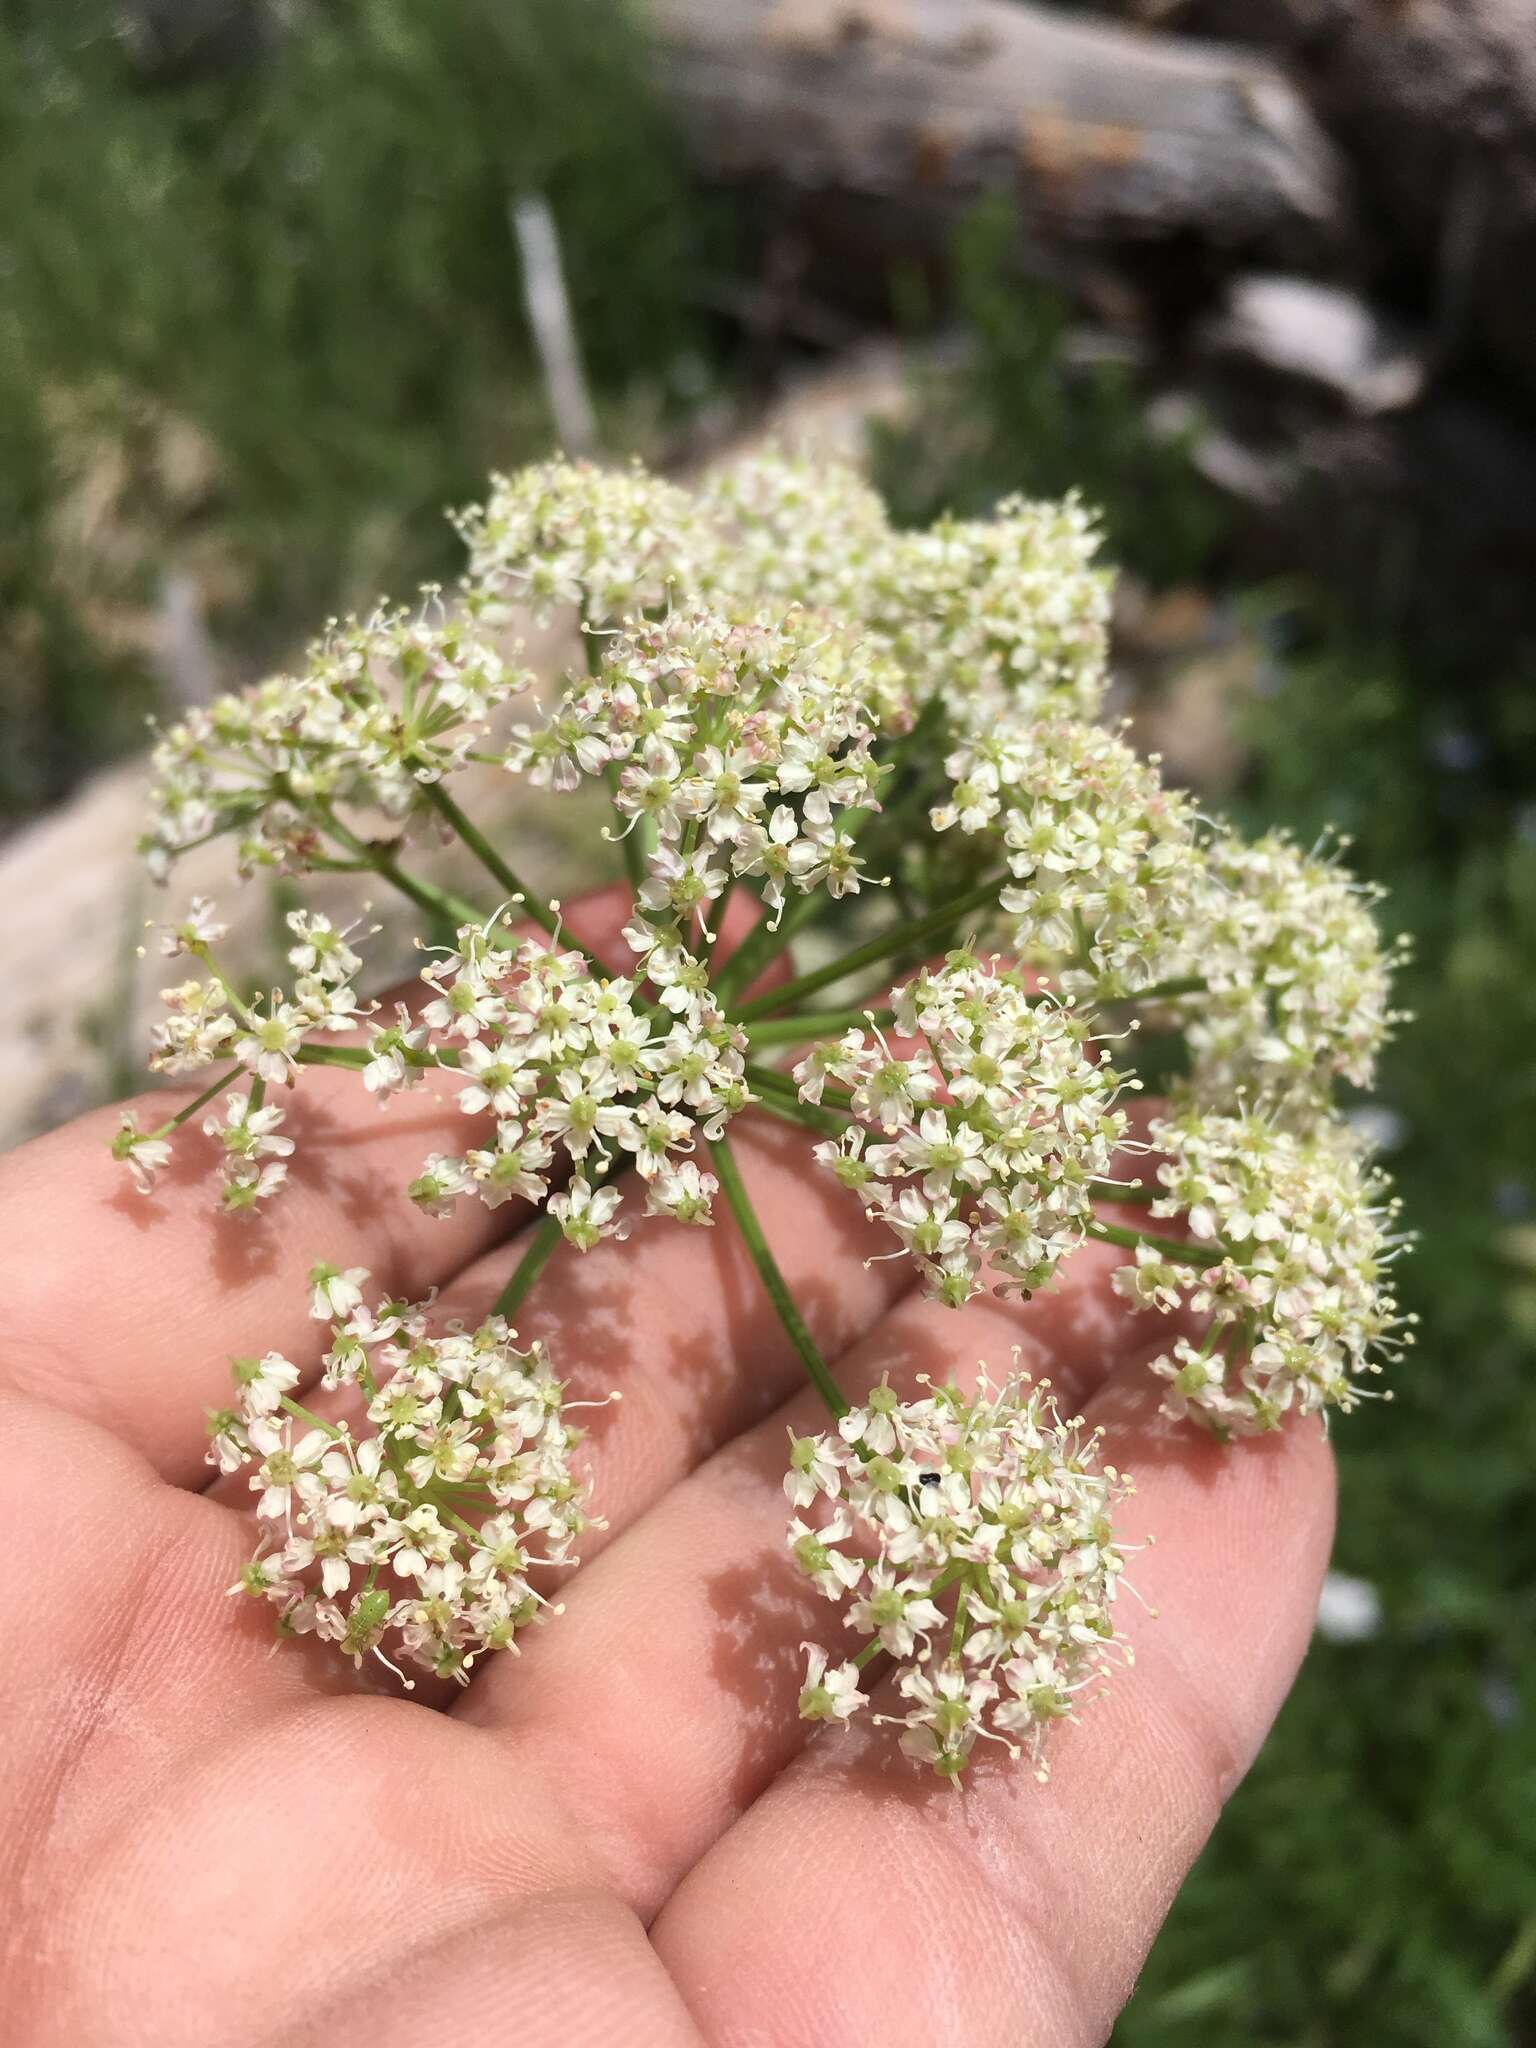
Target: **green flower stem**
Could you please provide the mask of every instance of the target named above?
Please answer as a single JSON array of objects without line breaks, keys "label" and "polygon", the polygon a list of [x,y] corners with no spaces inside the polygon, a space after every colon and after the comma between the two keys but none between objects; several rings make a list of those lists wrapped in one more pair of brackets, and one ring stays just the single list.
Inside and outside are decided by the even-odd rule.
[{"label": "green flower stem", "polygon": [[481,926],[486,922],[485,913],[452,892],[407,873],[386,846],[368,844],[354,833],[330,810],[324,813],[327,829],[361,861],[420,907],[455,927],[467,924]]},{"label": "green flower stem", "polygon": [[1113,1203],[1136,1204],[1147,1204],[1157,1200],[1164,1191],[1159,1187],[1140,1183],[1124,1184],[1107,1181],[1094,1180],[1089,1183],[1089,1193],[1093,1199]]},{"label": "green flower stem", "polygon": [[838,1137],[847,1126],[848,1117],[836,1111],[800,1102],[794,1092],[771,1084],[781,1078],[766,1070],[748,1065],[745,1077],[758,1098],[759,1107],[787,1121],[825,1136]]},{"label": "green flower stem", "polygon": [[213,959],[211,951],[207,946],[194,944],[187,948],[191,955],[202,960],[212,979],[223,992],[234,1014],[253,1031],[257,1022],[257,1012],[241,996],[238,990]]},{"label": "green flower stem", "polygon": [[719,1001],[728,1006],[738,991],[752,983],[766,967],[788,947],[797,933],[815,918],[826,906],[826,900],[817,889],[802,894],[792,903],[782,906],[777,921],[765,920],[756,927],[715,977],[715,990]]},{"label": "green flower stem", "polygon": [[[824,1113],[835,1115],[844,1123],[854,1119],[851,1091],[834,1081],[827,1080],[824,1085],[821,1101],[818,1106]],[[799,1090],[792,1077],[780,1069],[749,1063],[746,1071],[753,1082],[776,1087],[777,1091],[799,1100]],[[959,1119],[961,1112],[955,1106],[943,1110],[951,1125]]]},{"label": "green flower stem", "polygon": [[494,1306],[493,1313],[509,1318],[515,1315],[542,1269],[554,1251],[561,1238],[561,1229],[557,1218],[546,1213],[535,1229],[522,1256]]},{"label": "green flower stem", "polygon": [[605,775],[613,810],[612,836],[619,844],[627,878],[633,891],[637,892],[647,877],[649,855],[655,844],[653,821],[643,815],[630,817],[620,811],[615,800],[619,785],[620,770],[617,763],[609,763]]},{"label": "green flower stem", "polygon": [[864,1669],[883,1648],[879,1634],[873,1636],[861,1651],[851,1660],[857,1669]]},{"label": "green flower stem", "polygon": [[456,835],[509,897],[519,899],[520,910],[549,934],[556,932],[558,921],[555,911],[522,881],[493,845],[448,793],[443,784],[439,781],[424,785],[424,796]]},{"label": "green flower stem", "polygon": [[1002,877],[992,877],[916,921],[900,923],[824,967],[804,974],[733,1011],[733,1020],[745,1023],[783,1011],[823,988],[897,953],[951,935],[959,922],[971,912],[995,903]]},{"label": "green flower stem", "polygon": [[710,1140],[710,1149],[717,1176],[749,1253],[785,1331],[812,1382],[833,1416],[840,1419],[850,1410],[804,1322],[769,1247],[728,1141],[722,1137]]},{"label": "green flower stem", "polygon": [[894,1024],[894,1012],[888,1008],[869,1010],[850,1008],[841,1010],[818,1012],[803,1012],[789,1017],[765,1019],[747,1026],[747,1033],[754,1047],[787,1043],[791,1044],[838,1036],[850,1029],[870,1025],[883,1029]]},{"label": "green flower stem", "polygon": [[[296,1055],[301,1064],[362,1069],[370,1063],[375,1054],[368,1048],[347,1046],[330,1046],[307,1041]],[[437,1048],[429,1055],[416,1048],[402,1048],[406,1065],[420,1069],[445,1068],[457,1069],[461,1063],[458,1051],[454,1048]]]},{"label": "green flower stem", "polygon": [[1105,1003],[1140,1003],[1173,998],[1188,994],[1204,993],[1208,991],[1208,982],[1202,976],[1187,976],[1153,984],[1130,995],[1101,998]]},{"label": "green flower stem", "polygon": [[1132,1250],[1144,1245],[1166,1260],[1201,1268],[1217,1265],[1231,1254],[1228,1247],[1218,1244],[1199,1247],[1122,1227],[1103,1223],[1097,1220],[1087,1226],[1086,1235],[1094,1240]]},{"label": "green flower stem", "polygon": [[245,1070],[238,1063],[225,1071],[205,1089],[149,1136],[160,1137],[182,1126],[226,1087],[239,1079]]},{"label": "green flower stem", "polygon": [[300,1064],[307,1065],[342,1067],[360,1070],[368,1064],[373,1056],[367,1048],[330,1046],[306,1042],[299,1049],[297,1057]]},{"label": "green flower stem", "polygon": [[320,1430],[334,1440],[341,1440],[346,1433],[343,1429],[329,1422],[287,1395],[280,1397],[280,1404],[286,1412]]},{"label": "green flower stem", "polygon": [[713,982],[715,964],[722,943],[726,910],[739,879],[734,873],[729,873],[720,894],[708,908],[707,917],[712,923],[714,936],[705,955],[707,969]]},{"label": "green flower stem", "polygon": [[[749,1060],[745,1069],[747,1077],[754,1086],[787,1097],[796,1102],[802,1102],[800,1089],[790,1073],[781,1068]],[[821,1104],[802,1104],[836,1114],[846,1121],[851,1115],[851,1096],[835,1083],[827,1081]]]},{"label": "green flower stem", "polygon": [[963,1585],[958,1596],[951,1631],[948,1655],[950,1660],[958,1659],[970,1631],[970,1588]]}]

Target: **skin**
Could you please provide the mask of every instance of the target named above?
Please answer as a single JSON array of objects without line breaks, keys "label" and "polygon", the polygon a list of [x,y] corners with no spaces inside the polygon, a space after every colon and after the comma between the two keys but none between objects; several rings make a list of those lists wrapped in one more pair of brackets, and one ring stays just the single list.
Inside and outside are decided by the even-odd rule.
[{"label": "skin", "polygon": [[[907,1261],[864,1262],[889,1243],[811,1160],[807,1136],[748,1116],[732,1127],[736,1153],[776,1255],[846,1393],[1007,1365],[1010,1350],[1106,1432],[1104,1456],[1138,1483],[1118,1525],[1141,1552],[1120,1614],[1137,1662],[1052,1742],[1049,1785],[985,1744],[958,1792],[901,1758],[888,1727],[810,1732],[794,1713],[806,1640],[854,1644],[785,1557],[785,1436],[826,1426],[734,1232],[652,1222],[582,1258],[560,1249],[518,1319],[522,1335],[547,1335],[578,1399],[622,1388],[622,1403],[596,1412],[585,1450],[599,1513],[557,1619],[446,1699],[423,1682],[409,1698],[375,1661],[359,1673],[310,1638],[271,1655],[270,1614],[224,1595],[253,1544],[246,1475],[209,1480],[201,1418],[227,1398],[229,1354],[277,1347],[314,1376],[327,1333],[308,1318],[303,1273],[315,1258],[369,1266],[379,1292],[441,1291],[441,1315],[484,1316],[512,1266],[524,1218],[467,1204],[448,1222],[419,1217],[398,1192],[426,1152],[463,1146],[466,1122],[449,1095],[416,1091],[381,1113],[348,1075],[315,1072],[293,1107],[294,1182],[255,1224],[210,1213],[210,1148],[186,1139],[153,1197],[139,1197],[105,1155],[117,1112],[94,1113],[0,1161],[0,1240],[12,1280],[0,1373],[0,1477],[9,1555],[0,1593],[0,1841],[6,1845],[4,2039],[15,2048],[475,2042],[524,2037],[574,2048],[806,2048],[877,2041],[901,2048],[1071,2048],[1104,2040],[1187,1869],[1260,1745],[1306,1646],[1333,1527],[1332,1462],[1315,1422],[1228,1451],[1157,1416],[1159,1388],[1144,1367],[1165,1332],[1111,1296],[1116,1253],[1086,1246],[1045,1296],[945,1312],[913,1294]],[[624,907],[610,894],[576,907],[577,934],[612,955]]]}]

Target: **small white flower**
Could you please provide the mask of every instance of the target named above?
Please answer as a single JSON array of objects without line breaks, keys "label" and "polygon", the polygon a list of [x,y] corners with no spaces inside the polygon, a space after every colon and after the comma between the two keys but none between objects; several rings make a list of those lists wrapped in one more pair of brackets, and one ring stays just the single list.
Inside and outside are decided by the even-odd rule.
[{"label": "small white flower", "polygon": [[298,1055],[303,1043],[307,1018],[292,1004],[275,999],[265,1014],[252,1013],[249,1023],[236,1034],[233,1047],[235,1057],[267,1085],[283,1085],[296,1073]]},{"label": "small white flower", "polygon": [[862,1707],[868,1704],[867,1696],[859,1689],[859,1668],[851,1661],[828,1670],[826,1651],[817,1645],[807,1643],[801,1645],[807,1656],[806,1678],[799,1696],[798,1711],[803,1719],[845,1723]]},{"label": "small white flower", "polygon": [[247,1418],[274,1415],[281,1404],[282,1398],[300,1383],[299,1369],[276,1351],[270,1351],[260,1358],[237,1358],[232,1367],[240,1407]]},{"label": "small white flower", "polygon": [[681,1223],[707,1226],[713,1223],[712,1204],[719,1185],[716,1176],[702,1172],[694,1162],[686,1161],[674,1167],[664,1168],[648,1181],[646,1213],[666,1215]]},{"label": "small white flower", "polygon": [[288,1170],[284,1161],[270,1159],[258,1165],[251,1161],[233,1157],[225,1161],[220,1205],[226,1213],[247,1213],[279,1192],[286,1183]]},{"label": "small white flower", "polygon": [[413,1055],[420,1053],[427,1044],[428,1034],[425,1026],[413,1026],[404,1004],[396,1005],[396,1022],[391,1026],[374,1026],[370,1032],[368,1048],[369,1058],[363,1069],[363,1084],[367,1091],[385,1100],[423,1078],[424,1068],[413,1063]]},{"label": "small white flower", "polygon": [[310,1268],[309,1281],[311,1290],[310,1314],[313,1319],[324,1321],[344,1320],[364,1302],[362,1285],[369,1277],[367,1269],[359,1267],[342,1270],[323,1261]]},{"label": "small white flower", "polygon": [[824,1437],[797,1437],[790,1431],[790,1468],[785,1477],[784,1489],[789,1502],[797,1510],[808,1506],[820,1495],[835,1496],[841,1486],[841,1473],[846,1457],[841,1441]]},{"label": "small white flower", "polygon": [[206,897],[194,896],[187,916],[180,924],[169,927],[162,933],[162,952],[169,957],[189,954],[201,957],[213,945],[227,935],[228,925],[217,918],[213,902]]},{"label": "small white flower", "polygon": [[169,1162],[171,1155],[170,1141],[160,1133],[144,1133],[139,1131],[131,1112],[123,1111],[119,1130],[112,1142],[112,1156],[127,1166],[139,1192],[146,1195],[152,1192],[156,1178]]},{"label": "small white flower", "polygon": [[312,1428],[295,1442],[292,1424],[261,1415],[248,1422],[247,1433],[252,1450],[261,1461],[249,1484],[259,1495],[257,1514],[265,1519],[290,1518],[296,1500],[301,1505],[315,1501],[324,1489],[316,1468],[330,1440],[324,1431]]},{"label": "small white flower", "polygon": [[615,1220],[621,1201],[620,1191],[614,1186],[593,1186],[578,1174],[568,1189],[550,1198],[547,1208],[559,1223],[566,1240],[580,1250],[589,1250],[604,1237],[626,1235],[627,1222]]}]

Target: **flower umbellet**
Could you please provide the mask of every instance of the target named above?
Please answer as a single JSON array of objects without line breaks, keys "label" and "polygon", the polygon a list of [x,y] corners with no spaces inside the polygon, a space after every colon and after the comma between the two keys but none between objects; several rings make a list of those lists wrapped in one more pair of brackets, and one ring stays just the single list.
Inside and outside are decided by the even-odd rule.
[{"label": "flower umbellet", "polygon": [[300,1373],[280,1354],[234,1362],[235,1404],[215,1418],[213,1460],[227,1474],[247,1469],[262,1537],[233,1588],[272,1604],[281,1634],[315,1633],[358,1661],[392,1635],[405,1662],[465,1683],[478,1656],[515,1647],[517,1633],[551,1607],[549,1569],[568,1565],[587,1518],[585,1489],[571,1462],[580,1434],[542,1344],[520,1349],[504,1317],[493,1315],[474,1330],[452,1321],[437,1336],[429,1333],[428,1305],[365,1303],[366,1271],[319,1265],[310,1273],[313,1315],[332,1324],[322,1385],[356,1390],[361,1422],[331,1422],[310,1414],[289,1393]]},{"label": "flower umbellet", "polygon": [[[948,1384],[904,1401],[884,1382],[822,1438],[792,1440],[786,1491],[796,1511],[789,1538],[794,1561],[827,1599],[847,1603],[846,1625],[867,1639],[857,1655],[829,1673],[825,1651],[812,1645],[800,1710],[809,1718],[845,1721],[866,1702],[856,1688],[858,1669],[880,1650],[894,1661],[902,1748],[946,1777],[960,1774],[979,1737],[1027,1750],[1044,1773],[1041,1745],[1046,1731],[1099,1682],[1117,1645],[1110,1612],[1124,1563],[1109,1517],[1129,1482],[1097,1460],[1098,1438],[1058,1413],[1045,1383],[1029,1386],[1016,1371],[994,1388],[983,1371],[970,1393]],[[813,1527],[799,1513],[819,1500],[827,1511]]]},{"label": "flower umbellet", "polygon": [[[151,1063],[205,1085],[159,1128],[121,1127],[111,1149],[146,1193],[195,1116],[221,1153],[219,1202],[238,1215],[282,1199],[297,1136],[287,1108],[313,1066],[344,1068],[381,1107],[437,1073],[465,1112],[463,1144],[422,1158],[401,1193],[430,1216],[521,1200],[543,1217],[482,1327],[438,1329],[429,1305],[369,1304],[362,1273],[314,1269],[313,1311],[334,1324],[326,1374],[364,1420],[323,1424],[297,1402],[295,1370],[274,1353],[237,1364],[235,1404],[215,1420],[212,1461],[250,1474],[263,1540],[241,1582],[294,1631],[460,1676],[549,1608],[548,1572],[574,1558],[586,1487],[554,1360],[519,1344],[511,1322],[554,1244],[731,1220],[836,1426],[790,1447],[793,1556],[866,1641],[854,1658],[811,1644],[800,1708],[810,1720],[898,1719],[908,1751],[953,1778],[981,1741],[1037,1759],[1045,1732],[1090,1695],[1118,1646],[1111,1609],[1124,1558],[1110,1519],[1128,1484],[1017,1370],[994,1385],[874,1391],[851,1412],[794,1306],[735,1165],[729,1126],[747,1107],[809,1130],[822,1169],[853,1192],[930,1297],[956,1307],[983,1289],[1032,1294],[1087,1240],[1124,1248],[1120,1293],[1178,1328],[1153,1365],[1168,1413],[1230,1440],[1356,1401],[1411,1337],[1388,1284],[1403,1239],[1385,1183],[1334,1100],[1340,1082],[1364,1089],[1397,1018],[1373,898],[1328,846],[1305,852],[1277,833],[1249,843],[1199,810],[1103,721],[1110,589],[1085,507],[1007,500],[992,518],[903,533],[853,471],[765,453],[686,488],[645,473],[556,460],[505,479],[458,519],[469,567],[458,588],[330,626],[296,671],[192,714],[161,737],[146,858],[162,879],[187,848],[227,835],[239,874],[353,874],[415,907],[424,955],[414,1004],[367,995],[367,928],[290,910],[285,985],[250,992],[231,975],[218,911],[201,898],[165,934],[180,977],[166,990]],[[594,848],[631,886],[622,957],[599,963],[519,874],[505,834],[471,815],[498,781],[595,803]],[[585,658],[551,690],[537,685],[506,638],[521,609],[578,625]],[[429,855],[451,841],[482,879],[468,895],[444,885]],[[720,939],[732,898],[758,905],[748,938],[732,953]],[[1139,1123],[1129,1113],[1153,1055],[1164,1099]]]}]

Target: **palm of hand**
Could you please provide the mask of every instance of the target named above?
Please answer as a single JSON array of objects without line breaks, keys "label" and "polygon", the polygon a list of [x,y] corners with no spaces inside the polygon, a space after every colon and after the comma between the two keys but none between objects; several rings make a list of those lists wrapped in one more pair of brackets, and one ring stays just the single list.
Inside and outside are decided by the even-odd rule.
[{"label": "palm of hand", "polygon": [[[153,1200],[119,1191],[103,1161],[111,1111],[36,1142],[0,1165],[0,1235],[20,1286],[0,1369],[0,1487],[11,1535],[0,1668],[9,1749],[0,1809],[16,1861],[7,1921],[9,2038],[26,2047],[457,2041],[526,2025],[563,2042],[798,2048],[810,2043],[1079,2044],[1104,2038],[1183,1874],[1263,1736],[1305,1645],[1331,1529],[1332,1467],[1313,1424],[1231,1454],[1162,1420],[1143,1363],[1161,1334],[1120,1311],[1107,1286],[1115,1255],[1085,1246],[1053,1292],[1020,1307],[983,1297],[958,1314],[923,1302],[857,1210],[784,1128],[742,1119],[736,1151],[781,1266],[848,1392],[1006,1361],[1010,1346],[1109,1433],[1105,1455],[1137,1477],[1126,1532],[1157,1531],[1132,1576],[1157,1619],[1128,1604],[1138,1666],[1053,1741],[1049,1786],[1006,1758],[978,1757],[960,1794],[918,1772],[869,1721],[808,1741],[795,1712],[805,1638],[837,1645],[839,1620],[797,1576],[783,1551],[785,1431],[823,1423],[734,1232],[655,1228],[552,1263],[518,1319],[523,1336],[546,1335],[577,1399],[623,1388],[589,1442],[596,1508],[610,1518],[563,1589],[566,1613],[451,1699],[405,1698],[379,1665],[357,1672],[308,1640],[271,1654],[266,1615],[222,1599],[251,1545],[244,1477],[207,1482],[201,1412],[224,1399],[229,1354],[276,1347],[313,1372],[323,1341],[297,1278],[315,1257],[370,1266],[381,1289],[441,1290],[441,1314],[484,1315],[512,1265],[506,1209],[434,1223],[411,1214],[397,1189],[462,1120],[450,1097],[416,1096],[381,1117],[344,1078],[321,1074],[290,1122],[313,1138],[270,1224],[211,1218],[198,1148]],[[577,922],[594,945],[617,927],[613,903],[595,902]]]}]

